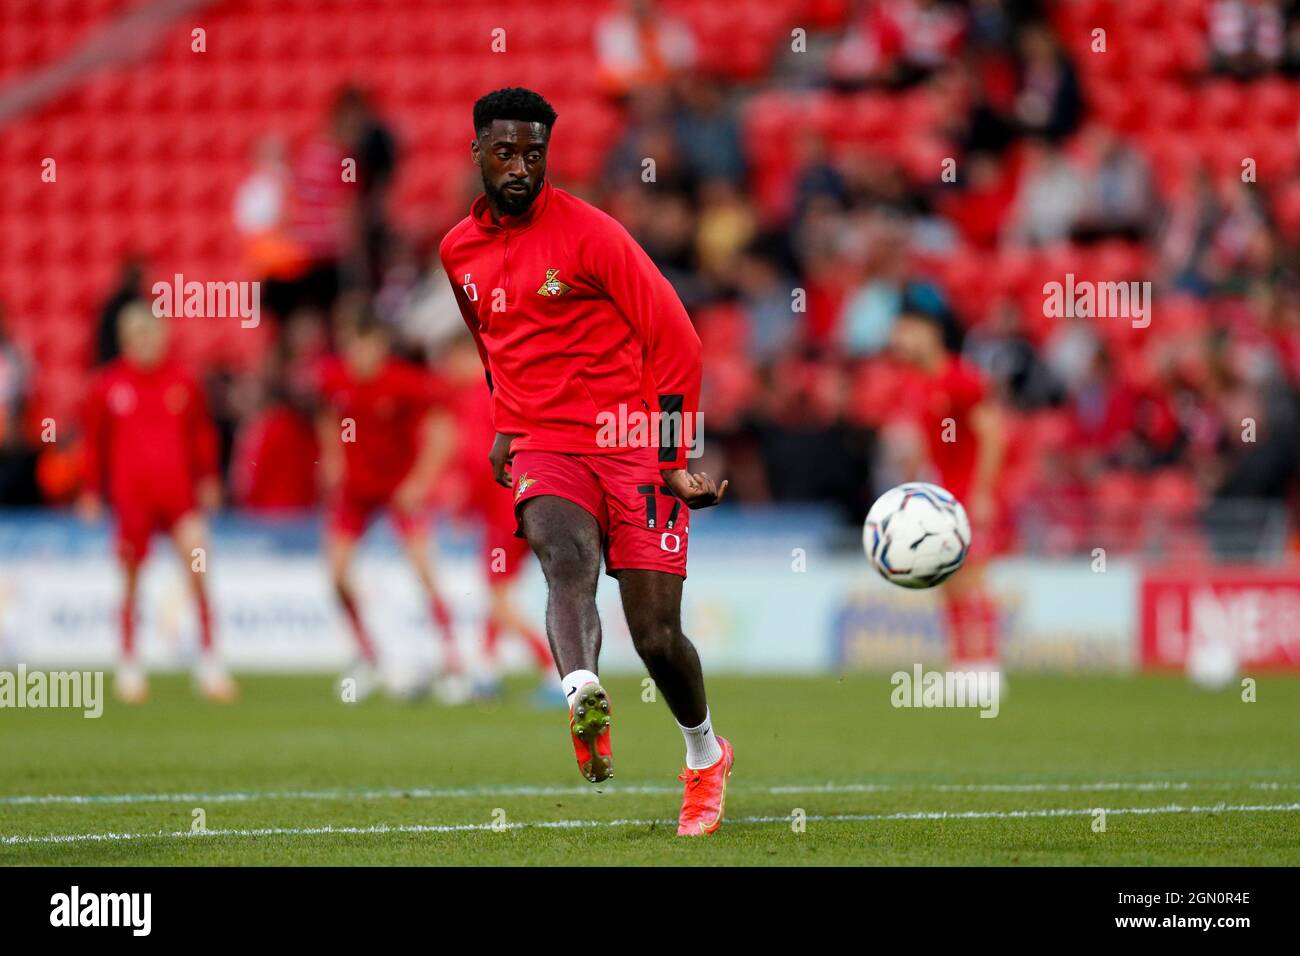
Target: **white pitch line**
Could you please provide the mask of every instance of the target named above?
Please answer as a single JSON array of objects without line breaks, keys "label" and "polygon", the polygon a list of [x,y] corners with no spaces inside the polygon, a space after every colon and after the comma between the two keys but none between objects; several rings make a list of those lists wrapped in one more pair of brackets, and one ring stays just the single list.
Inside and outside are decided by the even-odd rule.
[{"label": "white pitch line", "polygon": [[[444,788],[343,788],[308,790],[63,795],[0,795],[0,805],[14,806],[67,804],[76,805],[178,803],[228,803],[270,801],[322,801],[392,799],[448,799],[490,797],[571,796],[631,794],[656,795],[680,792],[680,788],[660,785],[610,786],[599,788],[587,786],[487,786]],[[758,787],[741,785],[740,791],[783,795],[910,792],[1027,793],[1145,792],[1249,789],[1274,791],[1300,788],[1300,782],[1198,782],[1148,781],[1130,782],[987,784],[940,784],[836,783]]]},{"label": "white pitch line", "polygon": [[[153,839],[202,839],[214,837],[255,837],[278,836],[419,834],[536,829],[586,829],[626,827],[673,826],[677,821],[669,819],[617,819],[612,821],[566,820],[495,824],[488,823],[435,825],[431,824],[354,826],[280,827],[245,829],[220,829],[201,831],[161,831],[153,833],[97,833],[0,836],[0,845],[38,845],[133,841]],[[813,815],[804,818],[806,822],[862,822],[1048,818],[1095,815],[1100,808],[1077,809],[1059,808],[1003,811],[925,811],[878,814]],[[1106,808],[1102,812],[1108,815],[1198,814],[1209,813],[1300,812],[1300,803],[1274,805],[1233,805]],[[789,824],[793,817],[787,816],[750,816],[728,821],[731,825]]]},{"label": "white pitch line", "polygon": [[1200,782],[1149,781],[1145,782],[1044,783],[1005,784],[840,784],[776,786],[768,788],[768,793],[777,794],[885,792],[900,790],[909,791],[987,793],[1028,793],[1137,792],[1181,791],[1198,790],[1228,790],[1246,787],[1263,790],[1300,789],[1300,782]]}]

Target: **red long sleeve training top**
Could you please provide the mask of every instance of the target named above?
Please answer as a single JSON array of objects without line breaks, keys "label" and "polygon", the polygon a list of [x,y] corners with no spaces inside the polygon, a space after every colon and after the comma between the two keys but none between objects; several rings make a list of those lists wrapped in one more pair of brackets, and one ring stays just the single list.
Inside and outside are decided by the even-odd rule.
[{"label": "red long sleeve training top", "polygon": [[597,208],[546,182],[526,213],[493,223],[485,194],[476,199],[469,214],[444,237],[439,252],[464,320],[476,340],[493,392],[493,415],[496,432],[518,435],[512,448],[584,454],[613,453],[624,449],[598,440],[602,425],[648,411],[677,416],[678,429],[648,429],[654,440],[667,431],[658,453],[660,469],[686,468],[687,443],[700,440],[695,427],[702,371],[700,340],[673,288],[621,224]]},{"label": "red long sleeve training top", "polygon": [[120,358],[106,366],[90,390],[84,415],[86,490],[105,495],[115,507],[130,501],[155,501],[161,496],[191,495],[198,480],[218,476],[218,436],[201,389],[195,381],[171,360],[151,369],[136,368]]}]

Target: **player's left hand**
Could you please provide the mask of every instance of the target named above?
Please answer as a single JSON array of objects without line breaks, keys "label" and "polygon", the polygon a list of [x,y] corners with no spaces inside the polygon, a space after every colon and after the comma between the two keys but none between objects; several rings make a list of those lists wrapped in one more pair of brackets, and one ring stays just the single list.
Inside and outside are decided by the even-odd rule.
[{"label": "player's left hand", "polygon": [[729,481],[725,479],[720,486],[705,473],[690,474],[685,468],[662,471],[662,478],[673,493],[693,510],[717,505],[724,497]]}]

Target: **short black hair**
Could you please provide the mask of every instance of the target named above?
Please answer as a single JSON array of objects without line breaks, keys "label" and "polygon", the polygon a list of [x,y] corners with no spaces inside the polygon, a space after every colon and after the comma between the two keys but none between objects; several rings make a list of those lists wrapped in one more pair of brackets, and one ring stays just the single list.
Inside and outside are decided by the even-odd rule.
[{"label": "short black hair", "polygon": [[964,338],[963,331],[953,312],[936,289],[923,283],[908,282],[904,286],[901,297],[899,315],[928,323],[938,331],[947,351],[957,352],[961,350]]},{"label": "short black hair", "polygon": [[549,134],[557,118],[556,110],[539,94],[523,87],[507,87],[485,94],[476,101],[473,108],[473,121],[476,134],[480,134],[498,119],[540,123],[545,126]]}]

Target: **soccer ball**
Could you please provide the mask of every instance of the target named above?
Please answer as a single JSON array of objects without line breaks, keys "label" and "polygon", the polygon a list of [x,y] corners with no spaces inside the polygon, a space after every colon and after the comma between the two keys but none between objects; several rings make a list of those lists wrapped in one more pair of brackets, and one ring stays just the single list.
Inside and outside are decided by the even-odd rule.
[{"label": "soccer ball", "polygon": [[863,529],[863,547],[870,561],[883,578],[899,586],[916,589],[934,587],[960,569],[972,542],[970,524],[963,506],[951,493],[936,485],[912,481],[895,487],[880,496],[869,511]]},{"label": "soccer ball", "polygon": [[1205,690],[1215,691],[1225,688],[1236,679],[1238,671],[1238,661],[1233,649],[1225,640],[1204,640],[1195,642],[1189,650],[1186,659],[1185,667],[1188,678],[1197,686]]}]

